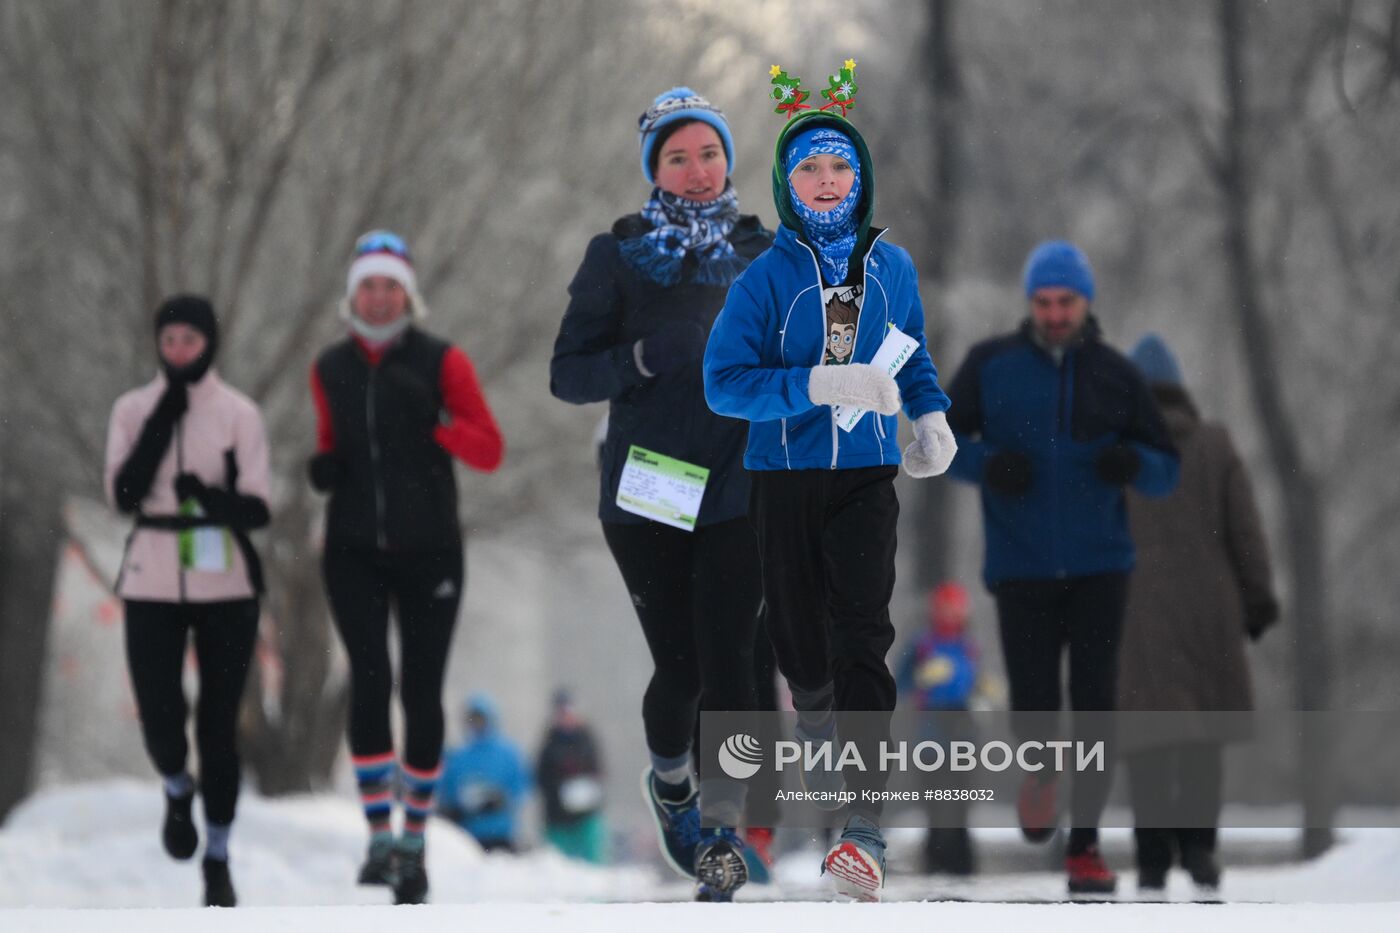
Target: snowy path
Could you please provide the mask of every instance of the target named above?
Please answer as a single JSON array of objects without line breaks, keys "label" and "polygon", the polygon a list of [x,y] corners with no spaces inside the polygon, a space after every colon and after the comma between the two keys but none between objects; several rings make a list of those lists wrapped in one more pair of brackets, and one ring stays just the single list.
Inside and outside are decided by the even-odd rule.
[{"label": "snowy path", "polygon": [[364,840],[359,810],[350,800],[329,796],[268,800],[245,795],[233,844],[233,873],[244,907],[234,911],[192,911],[200,893],[198,863],[172,863],[160,850],[156,828],[160,818],[159,788],[153,782],[113,781],[48,791],[25,803],[0,830],[0,932],[73,933],[92,930],[137,929],[151,933],[256,929],[261,933],[319,928],[345,933],[400,927],[408,917],[420,933],[541,930],[711,932],[717,913],[747,928],[815,933],[877,922],[881,929],[1034,929],[1036,933],[1142,930],[1202,931],[1400,930],[1400,831],[1346,831],[1343,843],[1321,860],[1304,865],[1230,868],[1223,894],[1231,904],[1195,904],[1183,878],[1168,891],[1177,904],[1132,903],[1130,875],[1120,904],[1004,904],[995,900],[1056,900],[1063,895],[1063,877],[1053,872],[989,875],[960,882],[906,875],[891,876],[883,905],[830,903],[815,874],[816,851],[789,854],[775,868],[776,885],[745,888],[738,906],[688,904],[689,885],[642,867],[593,868],[541,851],[521,856],[485,855],[466,837],[443,824],[431,830],[429,866],[434,904],[419,908],[387,907],[388,891],[351,886]]}]

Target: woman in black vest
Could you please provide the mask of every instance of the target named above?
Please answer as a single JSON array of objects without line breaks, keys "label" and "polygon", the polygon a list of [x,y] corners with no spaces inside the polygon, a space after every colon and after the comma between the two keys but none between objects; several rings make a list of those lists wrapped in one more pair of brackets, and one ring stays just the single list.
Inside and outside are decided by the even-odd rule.
[{"label": "woman in black vest", "polygon": [[[551,362],[551,392],[568,403],[610,402],[608,428],[601,452],[600,517],[605,538],[631,594],[655,667],[642,704],[650,764],[643,774],[643,791],[657,822],[663,853],[676,871],[699,880],[701,899],[727,899],[746,878],[742,843],[731,829],[699,831],[697,789],[691,773],[691,747],[702,693],[708,710],[754,709],[752,650],[762,595],[756,542],[747,518],[749,483],[742,464],[748,426],[711,413],[704,399],[700,363],[710,329],[732,282],[773,240],[756,217],[739,214],[736,192],[728,179],[734,153],[728,125],[719,109],[686,87],[662,93],[640,120],[642,170],[655,189],[641,212],[627,215],[592,240],[574,280]],[[709,470],[697,514],[663,519],[638,513],[636,501],[619,501],[619,484],[637,449]],[[741,821],[743,785],[702,775],[707,811],[733,825]]]},{"label": "woman in black vest", "polygon": [[[371,231],[358,240],[341,309],[351,332],[321,353],[310,376],[318,418],[317,453],[309,463],[312,485],[329,494],[323,570],[335,623],[349,657],[351,673],[350,751],[371,836],[359,883],[392,885],[397,903],[421,903],[427,894],[423,835],[439,776],[444,727],[441,697],[444,672],[461,596],[464,565],[452,457],[486,473],[496,470],[503,456],[503,441],[465,353],[415,326],[426,314],[405,241],[389,231]],[[394,751],[389,706],[394,677],[386,644],[390,601],[396,606],[400,647],[399,690],[406,730],[401,764]],[[403,791],[403,835],[396,841],[391,830],[394,784]]]}]

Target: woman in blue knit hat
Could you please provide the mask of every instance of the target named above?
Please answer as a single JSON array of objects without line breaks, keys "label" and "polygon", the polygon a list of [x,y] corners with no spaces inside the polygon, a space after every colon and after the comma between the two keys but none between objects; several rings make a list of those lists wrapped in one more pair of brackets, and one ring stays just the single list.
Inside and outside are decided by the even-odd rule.
[{"label": "woman in blue knit hat", "polygon": [[[717,107],[687,87],[661,93],[639,120],[641,169],[653,189],[640,212],[624,216],[592,240],[569,288],[570,297],[551,360],[551,392],[570,404],[609,402],[608,428],[601,451],[599,516],[607,542],[630,593],[655,667],[641,706],[650,761],[642,776],[643,793],[657,822],[663,855],[680,874],[698,879],[700,899],[726,900],[747,879],[742,842],[731,829],[700,830],[698,803],[703,792],[708,813],[733,826],[743,818],[744,786],[721,776],[692,776],[691,754],[701,696],[710,710],[740,711],[754,709],[753,648],[762,593],[754,534],[746,518],[750,485],[742,464],[747,425],[712,413],[705,404],[700,363],[709,331],[732,282],[773,239],[755,216],[740,215],[737,194],[729,179],[735,153],[727,120]],[[661,501],[644,490],[668,469],[684,476],[677,501]]]}]

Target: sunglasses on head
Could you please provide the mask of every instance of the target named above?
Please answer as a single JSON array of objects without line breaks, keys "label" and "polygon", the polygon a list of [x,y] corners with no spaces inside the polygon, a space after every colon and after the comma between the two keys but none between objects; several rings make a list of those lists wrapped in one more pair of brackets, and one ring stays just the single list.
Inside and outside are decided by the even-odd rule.
[{"label": "sunglasses on head", "polygon": [[408,260],[410,256],[409,249],[404,239],[392,232],[383,230],[375,230],[367,233],[358,238],[355,244],[354,255],[359,256],[377,252],[388,252]]}]

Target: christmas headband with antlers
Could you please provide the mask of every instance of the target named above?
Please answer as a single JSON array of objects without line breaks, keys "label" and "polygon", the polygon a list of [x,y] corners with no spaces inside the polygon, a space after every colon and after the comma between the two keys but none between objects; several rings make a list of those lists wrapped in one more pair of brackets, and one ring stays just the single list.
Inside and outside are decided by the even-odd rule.
[{"label": "christmas headband with antlers", "polygon": [[[810,94],[801,88],[801,79],[790,76],[776,64],[769,69],[773,88],[770,96],[777,102],[775,113],[786,114],[786,119],[790,119],[801,111],[812,109],[812,105],[805,103]],[[828,87],[820,93],[830,102],[816,109],[823,111],[840,110],[840,116],[845,117],[848,110],[854,107],[855,97],[858,90],[854,76],[856,65],[855,59],[847,59],[837,75],[828,76]]]}]

